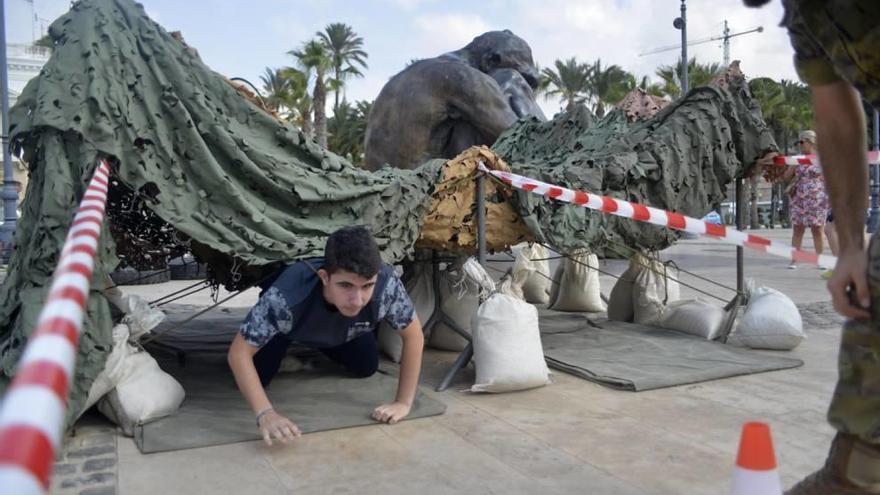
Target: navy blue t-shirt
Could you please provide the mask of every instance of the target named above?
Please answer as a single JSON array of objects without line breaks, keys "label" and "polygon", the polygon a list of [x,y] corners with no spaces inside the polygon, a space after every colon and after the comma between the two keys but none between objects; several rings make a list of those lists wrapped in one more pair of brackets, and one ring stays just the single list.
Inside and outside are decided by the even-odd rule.
[{"label": "navy blue t-shirt", "polygon": [[325,348],[337,346],[349,341],[366,332],[373,331],[383,318],[393,329],[402,330],[413,321],[415,314],[414,306],[398,276],[390,266],[382,264],[371,300],[357,316],[349,318],[343,315],[324,299],[322,285],[316,271],[324,265],[323,257],[298,262],[286,268],[280,275],[261,295],[258,301],[248,314],[240,329],[240,333],[248,344],[261,348],[278,334],[284,334],[293,342],[316,348]]}]

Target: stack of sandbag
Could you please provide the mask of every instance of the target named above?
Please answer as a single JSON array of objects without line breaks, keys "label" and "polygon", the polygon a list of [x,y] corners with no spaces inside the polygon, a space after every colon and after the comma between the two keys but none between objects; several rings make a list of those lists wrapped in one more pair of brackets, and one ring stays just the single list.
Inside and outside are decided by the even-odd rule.
[{"label": "stack of sandbag", "polygon": [[641,254],[637,253],[631,258],[629,267],[619,279],[612,290],[609,299],[608,317],[612,320],[648,324],[658,323],[665,308],[669,303],[679,300],[680,292],[677,270],[658,260],[653,260]]},{"label": "stack of sandbag", "polygon": [[630,260],[630,263],[627,269],[619,278],[612,289],[609,298],[607,313],[610,320],[628,322],[632,322],[634,317],[633,302],[633,291],[636,278],[649,264],[649,260],[640,253],[636,253]]},{"label": "stack of sandbag", "polygon": [[748,302],[734,332],[729,338],[728,342],[758,349],[785,350],[790,350],[796,347],[806,337],[800,313],[793,301],[784,294],[771,288],[765,287],[750,289]]},{"label": "stack of sandbag", "polygon": [[161,370],[153,357],[145,351],[129,344],[130,330],[127,324],[122,323],[113,328],[114,347],[108,358],[104,369],[94,381],[87,400],[87,408],[97,401],[98,408],[106,417],[121,427],[126,435],[133,436],[135,426],[147,423],[174,413],[179,407],[185,396],[184,389],[173,377]]},{"label": "stack of sandbag", "polygon": [[633,310],[635,323],[648,324],[655,322],[660,318],[666,305],[679,299],[680,293],[677,270],[658,260],[654,260],[636,276],[633,289]]},{"label": "stack of sandbag", "polygon": [[549,370],[544,359],[538,322],[538,314],[536,308],[515,295],[511,280],[505,279],[498,291],[492,293],[479,307],[472,324],[473,336],[474,359],[476,371],[476,382],[470,389],[474,392],[507,392],[538,387],[549,383]]},{"label": "stack of sandbag", "polygon": [[698,299],[693,300],[682,300],[669,303],[664,309],[656,325],[663,328],[668,328],[704,338],[708,340],[714,340],[719,337],[723,329],[728,313],[720,306]]},{"label": "stack of sandbag", "polygon": [[[420,262],[410,265],[408,271],[403,274],[403,283],[413,303],[417,315],[425,331],[429,330],[425,326],[433,314],[436,305],[433,281],[433,266],[431,262]],[[393,362],[400,362],[403,344],[400,332],[390,327],[384,320],[378,327],[378,339],[379,347]]]},{"label": "stack of sandbag", "polygon": [[[536,243],[524,246],[517,254],[514,266],[514,288],[519,287],[522,293],[522,297],[526,302],[534,304],[545,304],[549,303],[551,281],[548,257],[548,252],[544,246]],[[525,276],[520,275],[521,272],[528,272]],[[525,279],[520,283],[521,279]]]},{"label": "stack of sandbag", "polygon": [[587,250],[580,249],[574,251],[560,263],[554,274],[551,287],[550,302],[550,309],[561,311],[586,312],[604,312],[607,308],[601,297],[598,269],[598,259],[596,255],[588,252]]},{"label": "stack of sandbag", "polygon": [[[467,258],[459,258],[448,266],[440,275],[439,287],[440,297],[440,308],[443,312],[458,328],[470,334],[471,326],[471,321],[478,308],[480,291],[478,283],[468,277],[463,268]],[[467,346],[468,340],[453,330],[443,321],[439,321],[431,331],[428,343],[430,347],[441,350],[460,352]]]}]

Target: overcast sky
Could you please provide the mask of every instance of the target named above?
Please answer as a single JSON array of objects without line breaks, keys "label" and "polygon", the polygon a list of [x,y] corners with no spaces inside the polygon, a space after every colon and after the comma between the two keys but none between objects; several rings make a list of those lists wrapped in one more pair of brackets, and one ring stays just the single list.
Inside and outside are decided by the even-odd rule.
[{"label": "overcast sky", "polygon": [[[374,99],[385,82],[413,59],[430,57],[462,47],[479,34],[490,30],[509,29],[530,43],[536,63],[542,67],[573,56],[584,62],[602,58],[603,65],[616,64],[639,76],[653,76],[657,66],[676,63],[679,49],[653,55],[639,56],[642,52],[680,42],[680,32],[672,27],[672,20],[679,15],[680,0],[248,0],[141,0],[148,14],[168,31],[179,30],[211,68],[230,77],[244,77],[259,86],[264,67],[278,67],[294,64],[286,52],[299,46],[332,21],[348,23],[364,40],[364,48],[370,56],[364,78],[351,80],[346,91],[349,99]],[[731,39],[731,59],[740,59],[746,76],[797,79],[792,66],[792,50],[784,30],[778,26],[783,12],[778,0],[761,9],[746,9],[740,0],[688,0],[688,34],[691,42],[721,35],[725,18],[733,33],[763,25],[764,32],[745,35]],[[5,0],[8,42],[26,43],[69,8],[69,0]],[[689,55],[704,63],[722,61],[723,53],[720,40],[689,47]],[[540,102],[550,116],[561,106],[554,99]]]}]

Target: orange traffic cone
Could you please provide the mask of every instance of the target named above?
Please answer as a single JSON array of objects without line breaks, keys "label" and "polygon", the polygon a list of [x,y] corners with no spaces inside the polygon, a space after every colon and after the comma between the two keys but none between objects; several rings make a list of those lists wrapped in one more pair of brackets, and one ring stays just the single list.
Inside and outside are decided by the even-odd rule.
[{"label": "orange traffic cone", "polygon": [[781,495],[782,491],[769,427],[766,423],[751,422],[744,424],[733,479],[731,495]]}]

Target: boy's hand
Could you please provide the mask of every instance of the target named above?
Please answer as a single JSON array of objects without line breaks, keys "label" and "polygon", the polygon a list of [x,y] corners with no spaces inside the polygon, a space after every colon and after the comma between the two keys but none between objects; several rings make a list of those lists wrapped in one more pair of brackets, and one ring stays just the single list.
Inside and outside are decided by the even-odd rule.
[{"label": "boy's hand", "polygon": [[272,410],[260,418],[259,425],[264,440],[267,445],[271,446],[273,437],[277,440],[285,444],[301,436],[299,428],[290,420]]},{"label": "boy's hand", "polygon": [[390,424],[394,424],[408,415],[411,409],[411,406],[401,402],[392,402],[394,403],[380,405],[373,412],[372,417],[378,421]]}]

